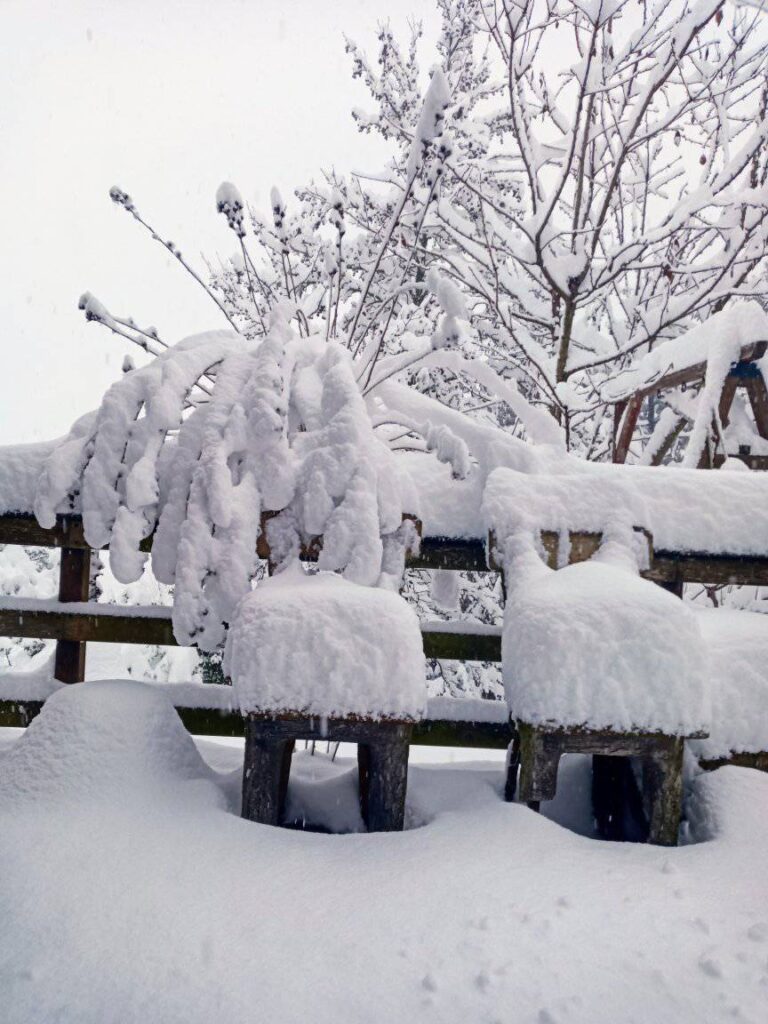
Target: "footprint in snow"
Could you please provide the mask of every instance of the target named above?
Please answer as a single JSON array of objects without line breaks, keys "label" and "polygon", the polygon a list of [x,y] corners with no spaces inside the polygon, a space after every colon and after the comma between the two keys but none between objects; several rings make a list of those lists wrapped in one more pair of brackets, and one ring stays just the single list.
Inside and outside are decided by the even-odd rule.
[{"label": "footprint in snow", "polygon": [[703,956],[698,960],[699,967],[703,973],[712,978],[722,978],[723,974],[722,967],[716,959],[708,956]]}]

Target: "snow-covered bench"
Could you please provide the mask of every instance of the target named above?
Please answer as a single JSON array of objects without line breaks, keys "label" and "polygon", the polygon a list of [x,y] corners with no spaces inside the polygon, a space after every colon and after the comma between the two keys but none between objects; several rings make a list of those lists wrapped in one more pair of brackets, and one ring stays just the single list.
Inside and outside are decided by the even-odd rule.
[{"label": "snow-covered bench", "polygon": [[712,719],[708,737],[694,742],[691,746],[705,768],[714,768],[729,763],[768,771],[768,615],[747,611],[724,609],[705,609],[696,614],[704,640],[706,655],[705,669],[708,677],[712,696]]},{"label": "snow-covered bench", "polygon": [[241,601],[229,633],[225,661],[242,714],[246,716],[242,816],[257,822],[279,825],[283,817],[293,745],[297,739],[352,741],[358,744],[361,813],[369,831],[402,830],[404,820],[409,740],[414,722],[422,717],[426,702],[425,665],[418,619],[403,599],[391,591],[357,585],[331,574],[307,575],[297,563],[265,582]]},{"label": "snow-covered bench", "polygon": [[664,845],[675,845],[681,813],[683,738],[705,734],[710,718],[709,699],[702,666],[702,643],[695,614],[674,596],[644,580],[620,562],[586,561],[554,571],[543,564],[531,545],[518,552],[509,565],[509,588],[502,645],[504,679],[507,701],[517,722],[519,744],[508,768],[507,799],[514,799],[518,758],[520,766],[519,798],[534,805],[555,796],[559,758],[566,752],[584,752],[600,757],[633,756],[642,760],[646,796],[649,841]]}]

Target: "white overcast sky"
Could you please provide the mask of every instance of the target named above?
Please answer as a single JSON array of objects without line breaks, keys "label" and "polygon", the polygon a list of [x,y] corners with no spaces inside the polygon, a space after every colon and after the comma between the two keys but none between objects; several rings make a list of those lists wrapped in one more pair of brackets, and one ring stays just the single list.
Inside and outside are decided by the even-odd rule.
[{"label": "white overcast sky", "polygon": [[[215,212],[214,193],[221,180],[233,180],[248,199],[266,208],[271,185],[277,184],[285,196],[322,167],[375,168],[383,150],[355,131],[349,109],[365,103],[365,90],[351,76],[342,36],[345,31],[375,56],[377,22],[386,17],[403,33],[409,16],[423,19],[428,39],[434,39],[436,22],[433,0],[189,0],[0,0],[0,403],[0,444],[42,440],[63,434],[74,419],[96,405],[103,391],[118,375],[129,344],[83,319],[76,300],[85,289],[92,291],[117,315],[132,315],[140,324],[154,324],[167,341],[223,324],[220,314],[174,261],[107,197],[115,183],[130,193],[141,211],[190,258],[232,252],[225,221]],[[424,51],[427,67],[433,59],[428,44]]]}]

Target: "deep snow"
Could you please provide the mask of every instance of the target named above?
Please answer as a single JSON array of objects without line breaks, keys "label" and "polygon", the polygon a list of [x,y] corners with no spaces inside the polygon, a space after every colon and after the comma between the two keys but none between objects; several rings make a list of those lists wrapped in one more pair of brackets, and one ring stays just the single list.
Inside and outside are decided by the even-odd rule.
[{"label": "deep snow", "polygon": [[[453,766],[413,765],[409,776],[409,830],[400,835],[322,835],[258,826],[237,817],[240,749],[205,741],[198,747],[222,772],[207,766],[162,696],[137,683],[86,683],[57,693],[25,734],[0,755],[0,986],[5,1024],[224,1023],[245,1021],[388,1022],[394,1021],[637,1024],[764,1021],[768,989],[768,885],[766,871],[768,778],[750,770],[729,768],[696,779],[686,797],[692,843],[676,850],[598,842],[500,797],[504,771],[499,760]],[[321,814],[356,817],[351,762],[298,755],[290,796],[295,813],[305,813],[310,793]],[[563,774],[561,815],[583,818],[585,779],[580,760]]]}]

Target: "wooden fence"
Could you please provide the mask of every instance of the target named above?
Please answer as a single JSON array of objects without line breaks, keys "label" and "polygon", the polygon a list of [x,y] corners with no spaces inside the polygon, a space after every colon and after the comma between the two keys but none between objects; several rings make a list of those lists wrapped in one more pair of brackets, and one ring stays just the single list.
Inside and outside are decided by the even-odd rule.
[{"label": "wooden fence", "polygon": [[[0,517],[0,544],[61,548],[58,600],[0,598],[0,635],[56,640],[55,677],[64,683],[76,683],[84,678],[86,643],[95,642],[175,646],[169,608],[107,605],[89,601],[90,551],[78,516],[60,517],[52,530],[42,529],[31,514],[7,514]],[[651,542],[650,564],[645,577],[674,590],[686,582],[768,585],[768,558],[726,554],[714,556],[692,552],[653,551]],[[501,631],[497,628],[461,623],[422,623],[424,651],[427,658],[464,661],[500,662],[501,658]],[[422,722],[415,731],[415,743],[476,747],[506,747],[512,738],[509,725],[498,721],[458,721],[436,720]],[[499,571],[487,558],[486,540],[425,537],[419,554],[410,558],[407,567],[450,570]],[[242,736],[242,717],[234,712],[175,704],[186,727],[196,734]],[[24,726],[39,712],[41,701],[15,697],[11,700],[0,700],[0,726]],[[588,557],[599,541],[599,535],[572,535],[572,549]],[[555,557],[557,534],[542,534],[545,548]],[[151,537],[144,544],[145,550],[151,550]]]}]

